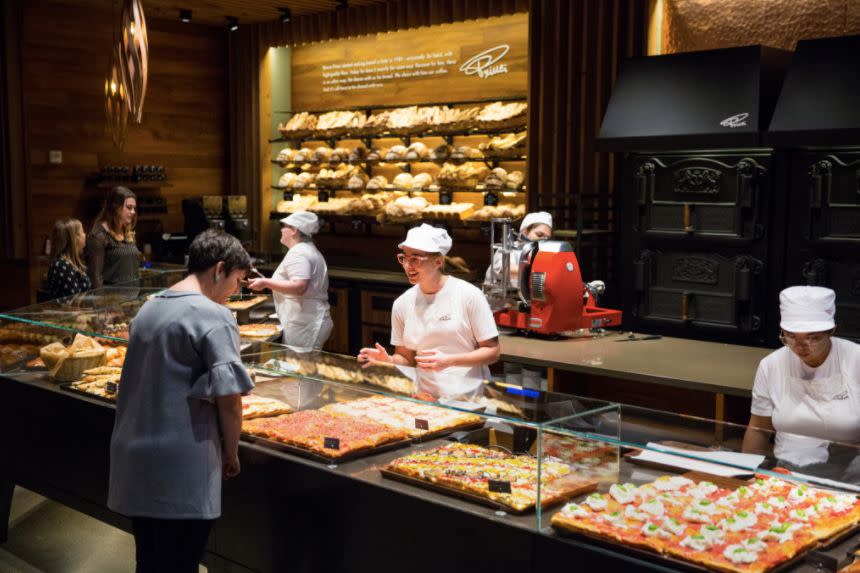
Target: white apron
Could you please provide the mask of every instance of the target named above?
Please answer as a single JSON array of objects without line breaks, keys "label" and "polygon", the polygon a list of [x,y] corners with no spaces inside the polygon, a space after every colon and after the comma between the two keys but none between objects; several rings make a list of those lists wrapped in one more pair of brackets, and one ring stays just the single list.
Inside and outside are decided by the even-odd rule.
[{"label": "white apron", "polygon": [[320,350],[330,336],[334,324],[330,316],[330,307],[328,301],[321,301],[288,295],[274,296],[276,311],[283,329],[283,344],[302,350],[309,349]]},{"label": "white apron", "polygon": [[[838,353],[837,345],[833,344],[831,352],[837,352],[838,373],[832,376],[807,380],[800,378],[792,369],[787,386],[790,409],[780,408],[773,411],[772,421],[776,434],[774,454],[777,458],[801,466],[828,461],[828,445],[832,441],[847,443],[860,442],[860,399],[853,385],[845,380],[843,373],[847,372],[845,361]],[[827,440],[811,436],[827,436]]]}]

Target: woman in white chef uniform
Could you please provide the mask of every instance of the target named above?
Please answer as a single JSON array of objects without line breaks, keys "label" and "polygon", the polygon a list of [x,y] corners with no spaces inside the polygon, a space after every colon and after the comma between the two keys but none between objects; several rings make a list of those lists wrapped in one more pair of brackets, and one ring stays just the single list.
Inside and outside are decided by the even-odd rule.
[{"label": "woman in white chef uniform", "polygon": [[[553,223],[552,215],[547,212],[534,212],[526,215],[523,219],[520,226],[520,235],[516,241],[510,255],[510,272],[511,278],[510,285],[516,289],[518,279],[520,256],[525,246],[532,242],[549,239],[552,233]],[[484,282],[488,284],[491,282],[491,269],[498,275],[502,272],[502,253],[496,253],[493,259],[492,264],[486,271]]]},{"label": "woman in white chef uniform", "polygon": [[283,343],[296,348],[320,350],[330,336],[333,325],[330,313],[327,267],[324,257],[312,242],[312,237],[319,229],[318,216],[309,212],[297,212],[281,220],[281,243],[288,248],[288,252],[271,278],[260,278],[249,281],[248,288],[257,291],[268,288],[272,291],[277,314],[283,329]]},{"label": "woman in white chef uniform", "polygon": [[[745,434],[743,448],[745,452],[766,453],[770,435],[775,431],[774,456],[782,462],[801,467],[828,462],[830,442],[853,444],[860,443],[860,346],[850,341],[835,337],[835,292],[828,288],[796,285],[783,290],[780,295],[781,333],[780,338],[785,346],[761,360],[756,376],[753,390],[750,422]],[[860,451],[852,451],[849,461]]]},{"label": "woman in white chef uniform", "polygon": [[364,363],[378,361],[417,367],[417,382],[419,391],[446,398],[467,397],[480,391],[482,381],[490,376],[488,365],[497,361],[500,354],[497,329],[489,304],[480,289],[465,281],[443,273],[444,256],[452,247],[452,240],[445,230],[424,224],[409,230],[405,241],[398,245],[402,252],[397,256],[412,287],[397,299],[393,304],[391,344],[396,348],[391,355],[378,343],[372,348],[362,348],[357,361]]}]

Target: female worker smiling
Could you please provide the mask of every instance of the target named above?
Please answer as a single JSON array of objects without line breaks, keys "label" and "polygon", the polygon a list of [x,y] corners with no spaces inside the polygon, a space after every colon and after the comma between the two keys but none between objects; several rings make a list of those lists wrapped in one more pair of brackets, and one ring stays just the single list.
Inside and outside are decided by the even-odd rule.
[{"label": "female worker smiling", "polygon": [[481,381],[489,376],[488,365],[498,360],[500,353],[497,330],[489,304],[480,290],[467,282],[444,273],[444,257],[453,244],[446,230],[423,224],[408,231],[406,240],[398,245],[402,252],[397,256],[412,287],[397,299],[393,305],[391,343],[396,349],[391,355],[378,343],[372,348],[363,348],[358,355],[358,362],[382,361],[407,366],[418,366],[418,388],[439,397],[450,397],[472,394],[481,387]]}]

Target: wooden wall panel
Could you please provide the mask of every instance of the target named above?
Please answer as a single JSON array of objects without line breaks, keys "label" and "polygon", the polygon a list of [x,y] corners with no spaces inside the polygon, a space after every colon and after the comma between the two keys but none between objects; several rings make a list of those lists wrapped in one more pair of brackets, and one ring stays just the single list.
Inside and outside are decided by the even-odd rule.
[{"label": "wooden wall panel", "polygon": [[[107,3],[105,9],[77,7],[44,0],[23,3],[22,54],[25,129],[29,159],[28,182],[31,206],[29,227],[31,258],[36,256],[56,217],[79,216],[89,226],[105,192],[87,182],[87,177],[104,165],[164,164],[171,186],[158,190],[140,190],[140,197],[161,196],[167,202],[168,214],[139,220],[139,230],[182,232],[181,198],[227,192],[227,33],[222,29],[149,19],[150,75],[142,125],[130,125],[124,150],[115,150],[106,127],[103,99],[103,78],[108,66],[107,52],[112,42],[112,25],[119,20],[119,10],[113,16]],[[48,165],[47,154],[52,149],[63,150],[63,165]],[[39,265],[32,264],[31,282],[34,289],[39,284]]]},{"label": "wooden wall panel", "polygon": [[[576,228],[577,202],[581,204],[584,228],[614,230],[613,196],[621,164],[610,154],[595,152],[594,143],[609,98],[619,62],[625,58],[645,53],[647,0],[532,0],[530,14],[529,166],[528,179],[530,208],[551,211],[558,229]],[[594,279],[612,280],[612,240],[587,243],[580,257],[586,281]]]}]

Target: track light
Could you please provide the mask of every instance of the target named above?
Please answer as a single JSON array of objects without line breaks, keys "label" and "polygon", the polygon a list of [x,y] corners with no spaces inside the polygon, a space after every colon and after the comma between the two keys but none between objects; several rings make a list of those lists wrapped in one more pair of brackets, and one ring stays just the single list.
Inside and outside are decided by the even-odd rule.
[{"label": "track light", "polygon": [[227,16],[226,18],[228,22],[228,27],[231,32],[238,30],[239,26],[239,21],[237,17],[233,16]]},{"label": "track light", "polygon": [[190,23],[192,19],[192,10],[188,9],[179,9],[179,18],[181,22],[186,23]]},{"label": "track light", "polygon": [[291,9],[288,7],[282,7],[278,8],[281,14],[280,18],[282,23],[289,23],[291,20]]}]

